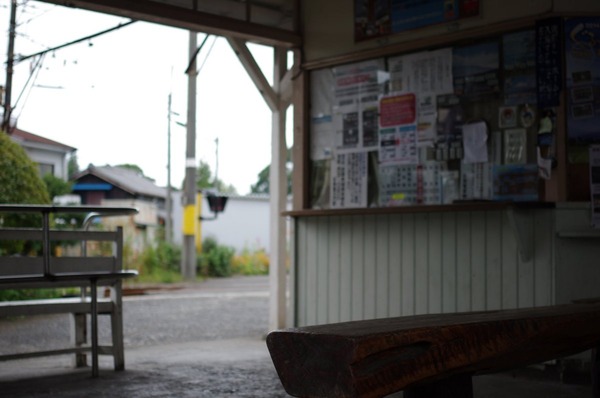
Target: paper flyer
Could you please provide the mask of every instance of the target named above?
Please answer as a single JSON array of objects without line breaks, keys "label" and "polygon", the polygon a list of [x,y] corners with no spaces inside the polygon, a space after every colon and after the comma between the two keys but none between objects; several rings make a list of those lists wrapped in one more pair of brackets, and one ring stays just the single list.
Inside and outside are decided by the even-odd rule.
[{"label": "paper flyer", "polygon": [[487,142],[488,136],[486,123],[484,121],[473,123],[463,125],[463,133],[462,131],[464,156],[463,161],[465,163],[482,163],[488,161],[488,157]]},{"label": "paper flyer", "polygon": [[600,228],[600,145],[591,145],[589,151],[590,179],[590,184],[591,204],[592,210],[591,223],[593,228]]},{"label": "paper flyer", "polygon": [[380,163],[391,164],[418,164],[417,133],[416,124],[411,124],[381,129],[380,132],[380,140],[379,159]]},{"label": "paper flyer", "polygon": [[367,206],[367,194],[368,152],[343,153],[336,153],[333,159],[333,163],[331,167],[331,208],[363,208]]}]

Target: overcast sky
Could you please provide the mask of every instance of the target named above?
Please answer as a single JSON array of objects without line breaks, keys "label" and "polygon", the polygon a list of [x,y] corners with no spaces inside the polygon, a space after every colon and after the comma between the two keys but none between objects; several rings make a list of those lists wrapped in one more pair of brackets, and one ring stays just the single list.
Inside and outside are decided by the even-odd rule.
[{"label": "overcast sky", "polygon": [[[187,77],[184,72],[188,64],[189,32],[140,21],[114,32],[47,54],[38,73],[32,73],[39,57],[15,64],[12,96],[19,128],[76,147],[81,170],[91,163],[97,165],[130,163],[140,166],[145,174],[164,186],[167,180],[167,134],[168,94],[173,93],[172,110],[181,116],[173,115],[171,128],[172,164],[171,182],[180,188],[185,172],[185,142],[186,130],[174,122],[186,123],[187,105]],[[215,138],[219,138],[219,160],[218,177],[227,184],[233,184],[241,195],[248,193],[258,174],[270,161],[271,112],[225,39],[210,37],[199,56],[198,63],[204,65],[198,77],[197,92],[197,136],[196,159],[206,161],[214,172],[216,163]],[[27,0],[19,9],[15,54],[30,55],[90,35],[128,21],[121,18]],[[271,82],[273,51],[268,46],[248,45],[267,78]],[[2,0],[0,10],[0,26],[6,39],[0,43],[1,62],[6,63],[10,0]],[[201,33],[197,36],[199,45],[205,36]],[[25,88],[27,79],[31,79],[29,88]]]}]

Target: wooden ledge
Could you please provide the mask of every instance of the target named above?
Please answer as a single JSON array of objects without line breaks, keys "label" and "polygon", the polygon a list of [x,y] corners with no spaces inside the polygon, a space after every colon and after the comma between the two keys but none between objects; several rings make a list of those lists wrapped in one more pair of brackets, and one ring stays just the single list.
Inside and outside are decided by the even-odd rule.
[{"label": "wooden ledge", "polygon": [[505,202],[483,201],[462,201],[453,204],[443,205],[428,205],[363,208],[333,209],[308,209],[287,211],[282,213],[283,216],[296,217],[335,216],[376,215],[403,214],[434,212],[486,211],[495,210],[513,209],[524,210],[533,209],[556,208],[555,202]]}]

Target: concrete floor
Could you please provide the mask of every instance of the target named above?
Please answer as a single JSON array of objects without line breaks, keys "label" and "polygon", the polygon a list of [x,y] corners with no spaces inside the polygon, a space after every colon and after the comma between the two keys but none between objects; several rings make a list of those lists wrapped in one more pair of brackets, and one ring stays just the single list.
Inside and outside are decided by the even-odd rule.
[{"label": "concrete floor", "polygon": [[[126,298],[124,306],[126,345],[126,370],[120,373],[112,371],[112,357],[100,357],[100,378],[92,379],[90,368],[74,369],[68,356],[46,357],[16,361],[0,362],[0,397],[58,397],[77,398],[86,397],[143,398],[166,397],[288,397],[280,383],[269,356],[264,339],[263,324],[266,320],[268,302],[266,278],[224,280],[180,289],[156,292],[151,296],[139,298]],[[543,398],[593,397],[592,390],[588,380],[578,384],[564,384],[552,373],[529,369],[494,375],[478,376],[473,378],[475,398]],[[14,329],[7,327],[6,320],[0,320],[0,343],[12,340],[7,334]],[[39,329],[55,330],[43,326],[52,320],[42,318]],[[32,335],[28,340],[40,338]],[[153,308],[146,313],[143,308]],[[193,327],[181,327],[183,323]],[[403,396],[400,392],[393,397]]]}]

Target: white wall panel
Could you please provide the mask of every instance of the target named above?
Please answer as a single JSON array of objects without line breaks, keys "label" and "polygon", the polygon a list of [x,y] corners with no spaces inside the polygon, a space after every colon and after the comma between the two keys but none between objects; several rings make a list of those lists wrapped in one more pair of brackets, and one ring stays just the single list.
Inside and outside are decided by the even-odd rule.
[{"label": "white wall panel", "polygon": [[519,213],[519,226],[531,237],[533,256],[525,262],[519,256],[519,245],[506,211],[488,211],[399,214],[387,216],[323,216],[302,218],[298,220],[296,265],[296,325],[304,325],[415,314],[502,309],[554,304],[554,210],[534,210]]}]

